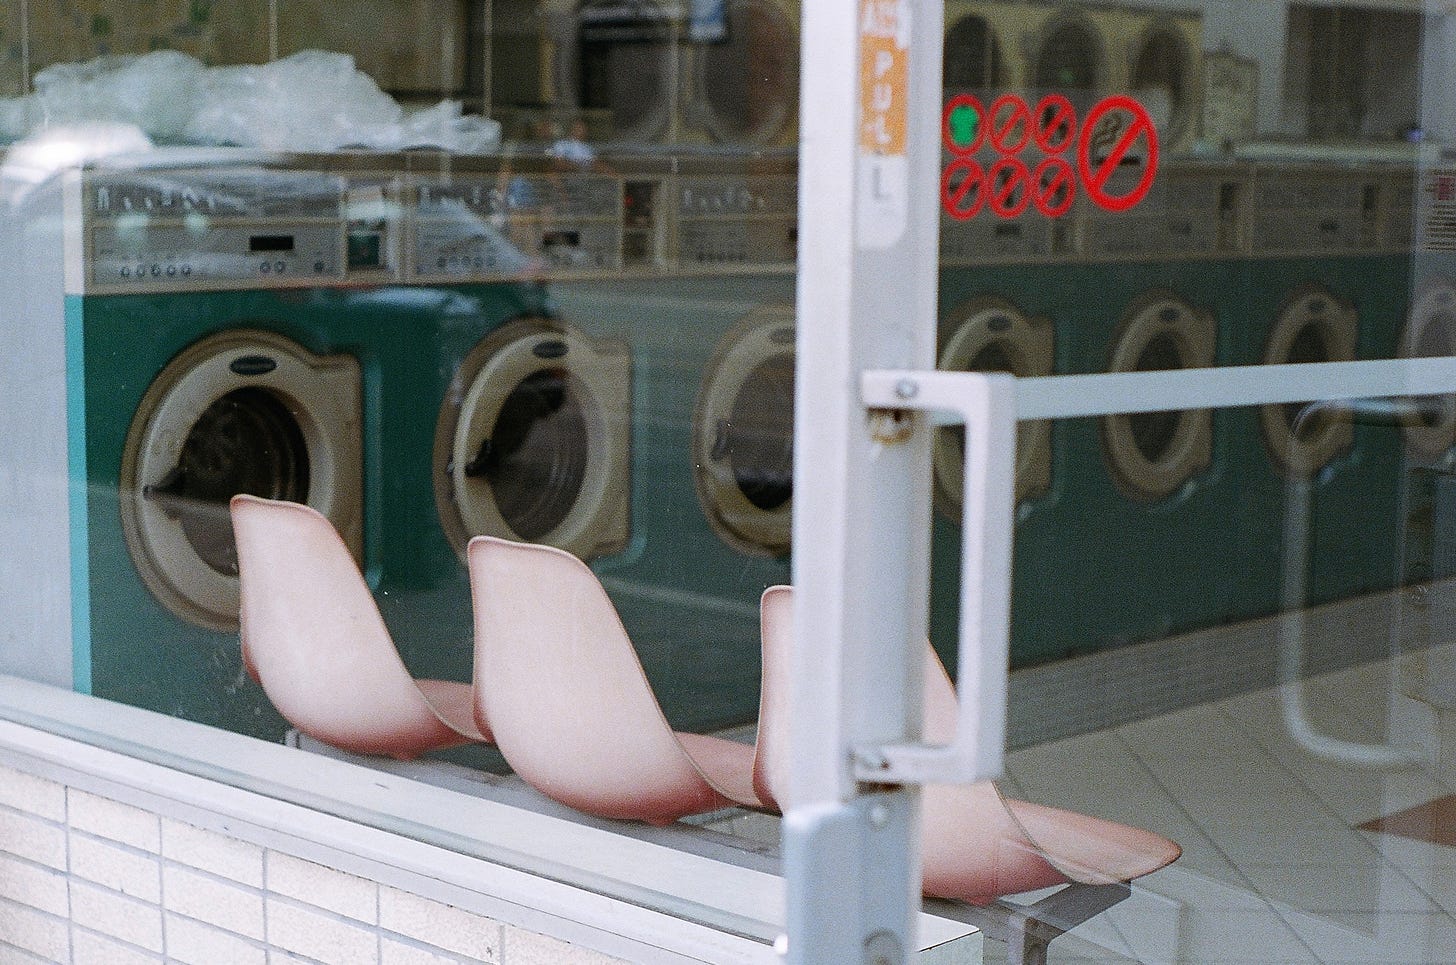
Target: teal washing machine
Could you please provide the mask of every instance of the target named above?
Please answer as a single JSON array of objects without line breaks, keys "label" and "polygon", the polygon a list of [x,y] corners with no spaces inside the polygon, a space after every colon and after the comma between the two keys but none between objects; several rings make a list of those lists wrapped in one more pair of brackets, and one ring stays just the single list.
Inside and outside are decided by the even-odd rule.
[{"label": "teal washing machine", "polygon": [[[1134,210],[1113,216],[1082,205],[1060,222],[1038,217],[942,222],[941,366],[1006,371],[1025,376],[1392,357],[1407,312],[1408,246],[1390,212],[1399,212],[1399,180],[1386,171],[1183,163],[1165,165],[1149,197]],[[1329,421],[1307,426],[1296,440],[1289,430],[1298,406],[1137,415],[1024,424],[1019,428],[1012,664],[1025,666],[1271,613],[1278,608],[1286,478],[1293,472],[1312,474],[1310,601],[1336,599],[1392,585],[1399,577],[1400,536],[1399,433]],[[938,647],[951,653],[958,574],[960,438],[944,429],[937,443],[932,632]]]},{"label": "teal washing machine", "polygon": [[[670,720],[681,729],[701,729],[744,722],[756,714],[759,671],[759,596],[766,586],[789,581],[787,523],[791,503],[792,323],[795,182],[788,159],[661,156],[603,158],[610,173],[551,175],[513,189],[534,199],[533,214],[514,213],[512,233],[530,235],[539,270],[550,276],[538,332],[515,358],[506,358],[504,336],[523,329],[519,322],[486,339],[461,364],[441,406],[432,469],[441,530],[458,555],[471,535],[488,533],[564,546],[589,560],[612,597]],[[460,236],[458,214],[466,210],[492,221],[492,196],[509,198],[521,166],[441,170],[425,161],[410,176],[419,203],[413,261],[425,280],[439,281],[455,258],[461,274],[475,273],[476,258],[490,258],[482,240]],[[522,475],[516,480],[470,470],[488,465],[503,440],[515,447]],[[627,460],[625,470],[605,473],[592,447],[594,425],[608,441],[602,448]],[[763,526],[744,519],[762,511],[773,518]],[[605,498],[611,509],[581,512]]]},{"label": "teal washing machine", "polygon": [[468,598],[458,562],[439,530],[429,468],[439,408],[458,364],[482,338],[511,322],[543,315],[543,291],[531,280],[468,289],[402,285],[406,252],[400,173],[345,158],[247,159],[216,152],[162,152],[71,172],[43,186],[11,225],[5,243],[28,269],[11,317],[25,320],[12,352],[19,400],[4,422],[14,508],[5,518],[6,538],[30,540],[35,556],[6,555],[7,608],[17,615],[16,629],[0,651],[6,670],[129,704],[273,739],[284,727],[241,666],[237,637],[237,577],[226,499],[240,491],[310,503],[331,519],[364,569],[405,652],[425,668],[468,680],[470,661]]}]

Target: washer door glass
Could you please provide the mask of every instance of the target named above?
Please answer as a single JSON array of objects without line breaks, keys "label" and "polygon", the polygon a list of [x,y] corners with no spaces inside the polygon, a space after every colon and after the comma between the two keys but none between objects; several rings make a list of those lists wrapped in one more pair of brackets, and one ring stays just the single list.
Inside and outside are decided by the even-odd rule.
[{"label": "washer door glass", "polygon": [[787,353],[763,361],[748,374],[736,396],[728,419],[719,424],[718,453],[727,457],[734,480],[746,499],[758,509],[771,512],[786,504],[792,496],[794,357]]},{"label": "washer door glass", "polygon": [[216,571],[229,575],[237,575],[237,560],[228,506],[231,496],[241,493],[306,503],[309,490],[309,458],[304,435],[294,415],[276,394],[261,388],[249,387],[231,391],[208,406],[191,428],[181,448],[177,464],[159,483],[145,487],[144,497],[158,503],[168,515],[178,521],[185,536],[199,557]]},{"label": "washer door glass", "polygon": [[524,540],[537,540],[561,526],[581,497],[587,470],[589,435],[586,415],[574,377],[563,368],[537,371],[519,382],[504,401],[489,437],[485,438],[464,470],[466,476],[489,484],[502,519]]},{"label": "washer door glass", "polygon": [[[1128,419],[1134,442],[1140,453],[1151,463],[1156,463],[1166,456],[1185,417],[1178,411],[1158,411],[1131,415]],[[1167,333],[1159,333],[1150,340],[1139,356],[1134,370],[1140,372],[1177,370],[1187,366],[1175,337]]]}]

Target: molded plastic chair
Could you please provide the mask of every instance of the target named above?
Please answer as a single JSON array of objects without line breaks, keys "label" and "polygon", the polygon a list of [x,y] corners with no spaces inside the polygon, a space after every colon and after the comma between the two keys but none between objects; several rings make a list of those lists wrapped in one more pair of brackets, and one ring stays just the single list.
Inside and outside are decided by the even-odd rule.
[{"label": "molded plastic chair", "polygon": [[375,602],[344,542],[326,517],[306,505],[237,494],[230,502],[239,565],[242,662],[286,720],[302,733],[346,751],[407,759],[434,749],[490,740],[489,730],[475,724],[470,685],[442,680],[414,680],[399,656]]},{"label": "molded plastic chair", "polygon": [[[1072,812],[1003,798],[991,781],[970,785],[930,785],[923,796],[923,890],[926,895],[982,904],[996,898],[1070,882],[1093,884],[1124,883],[1168,865],[1182,853],[1178,845],[1153,833]],[[793,605],[792,587],[778,586],[766,590],[761,601],[764,667],[754,785],[764,803],[782,802],[787,782],[788,687]],[[926,643],[924,672],[925,738],[931,743],[948,743],[955,735],[957,704],[953,685],[933,649]]]},{"label": "molded plastic chair", "polygon": [[468,551],[476,629],[475,670],[477,720],[490,720],[497,746],[516,773],[543,794],[580,811],[602,817],[640,820],[661,825],[689,815],[736,805],[762,807],[752,788],[753,747],[709,736],[674,732],[665,718],[617,612],[594,573],[580,559],[558,548],[479,536],[471,540]]}]

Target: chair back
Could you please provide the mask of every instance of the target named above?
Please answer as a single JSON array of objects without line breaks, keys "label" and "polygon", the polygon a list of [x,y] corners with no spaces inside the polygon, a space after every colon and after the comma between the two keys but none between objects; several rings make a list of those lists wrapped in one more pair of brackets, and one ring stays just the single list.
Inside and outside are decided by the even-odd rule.
[{"label": "chair back", "polygon": [[[761,799],[772,806],[787,807],[789,790],[788,734],[791,657],[793,646],[793,587],[779,584],[764,591],[760,604],[762,647],[762,669],[757,743],[754,765],[754,789]],[[957,702],[953,685],[934,651],[927,646],[925,654],[924,687],[925,739],[931,743],[948,743],[954,736],[957,718]]]},{"label": "chair back", "polygon": [[498,747],[517,774],[544,794],[577,809],[600,816],[662,823],[729,804],[706,781],[678,742],[660,708],[618,614],[594,573],[578,558],[557,548],[479,536],[468,547],[476,631],[475,676],[477,714],[489,723]]},{"label": "chair back", "polygon": [[230,502],[237,551],[240,582],[240,623],[243,660],[281,715],[301,732],[329,744],[358,753],[405,756],[443,726],[421,694],[399,656],[375,602],[347,548],[330,521],[315,510],[301,504],[237,495]]}]

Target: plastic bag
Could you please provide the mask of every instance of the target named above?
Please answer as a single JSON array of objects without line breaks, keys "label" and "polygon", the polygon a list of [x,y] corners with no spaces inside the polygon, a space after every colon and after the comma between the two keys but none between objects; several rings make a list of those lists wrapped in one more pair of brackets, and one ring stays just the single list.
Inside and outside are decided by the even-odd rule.
[{"label": "plastic bag", "polygon": [[352,56],[322,51],[304,51],[265,65],[214,68],[207,73],[201,95],[201,104],[182,132],[189,142],[296,150],[330,150],[356,141],[358,130],[397,124],[404,118],[402,108],[367,75],[355,69]]}]

